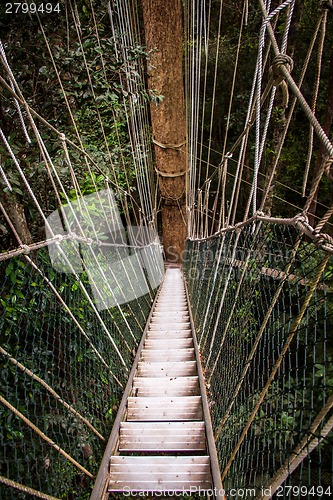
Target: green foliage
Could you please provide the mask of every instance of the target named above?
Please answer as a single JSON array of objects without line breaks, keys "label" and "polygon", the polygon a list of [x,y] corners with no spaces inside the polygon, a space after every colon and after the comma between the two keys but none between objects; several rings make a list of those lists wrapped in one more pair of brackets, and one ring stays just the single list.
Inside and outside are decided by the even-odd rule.
[{"label": "green foliage", "polygon": [[[75,276],[56,272],[50,264],[47,252],[40,250],[34,256],[35,262],[69,307],[73,316],[80,322],[81,330],[75,324],[45,280],[24,259],[16,258],[0,264],[0,274],[3,278],[1,298],[0,335],[1,346],[16,360],[43,380],[80,414],[86,418],[103,437],[108,438],[121,396],[122,389],[115,381],[109,369],[103,364],[92,346],[96,349],[124,385],[127,375],[110,341],[102,329],[90,304]],[[1,395],[59,446],[93,474],[97,473],[105,444],[82,420],[68,410],[39,383],[4,355],[0,354]],[[0,405],[1,449],[0,462],[3,473],[12,479],[60,498],[89,499],[92,483],[78,469],[42,440],[5,406]],[[116,308],[100,313],[106,326],[121,351],[128,365],[132,363],[132,351],[136,346],[122,315],[126,318],[135,337],[139,339],[149,311],[149,302],[144,297],[124,307],[122,313]],[[79,278],[89,292],[88,278],[84,272]],[[7,498],[22,498],[11,493],[6,489]],[[123,348],[124,337],[130,350]]]},{"label": "green foliage", "polygon": [[[94,0],[95,27],[90,1],[80,0],[74,4],[77,14],[72,17],[70,5],[61,1],[61,12],[40,16],[45,36],[45,40],[36,15],[25,16],[25,23],[21,22],[22,15],[0,16],[0,26],[7,58],[17,81],[29,104],[34,109],[54,127],[77,145],[82,144],[89,157],[67,144],[68,157],[59,138],[36,118],[36,123],[53,163],[39,152],[38,142],[24,110],[23,112],[32,144],[27,143],[21,128],[19,118],[10,94],[5,88],[1,88],[2,100],[1,117],[3,130],[34,192],[38,194],[38,201],[45,214],[50,213],[58,207],[59,202],[50,181],[50,173],[58,175],[57,190],[68,193],[71,200],[76,197],[71,174],[73,172],[84,195],[109,186],[119,186],[119,198],[124,197],[123,191],[135,192],[136,182],[126,114],[124,104],[128,105],[132,97],[124,88],[121,79],[131,71],[136,79],[135,64],[147,55],[141,46],[127,47],[127,62],[131,63],[129,67],[118,61],[114,48],[114,40],[106,11],[108,2]],[[0,144],[0,155],[1,163],[13,188],[13,194],[5,190],[9,202],[14,199],[24,206],[28,225],[34,240],[44,239],[42,219],[4,145]],[[142,101],[150,99],[143,86],[139,91]],[[46,43],[47,39],[57,71],[53,65]],[[7,250],[9,234],[6,230],[7,237],[2,246]],[[153,96],[156,100],[161,100],[163,96]],[[5,187],[1,176],[0,187]],[[77,27],[81,42],[74,23],[80,23]]]}]

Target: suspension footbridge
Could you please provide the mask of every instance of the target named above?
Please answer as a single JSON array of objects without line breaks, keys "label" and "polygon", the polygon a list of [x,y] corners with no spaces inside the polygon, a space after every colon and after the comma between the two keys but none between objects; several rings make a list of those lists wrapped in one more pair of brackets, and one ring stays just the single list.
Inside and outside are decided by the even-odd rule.
[{"label": "suspension footbridge", "polygon": [[[179,493],[196,492],[222,491],[217,457],[197,345],[189,315],[186,295],[180,269],[169,267],[154,305],[137,354],[128,383],[129,391],[124,391],[123,402],[120,406],[118,422],[114,426],[92,496],[92,498],[102,498],[107,492],[175,492]],[[218,498],[225,498],[220,492]],[[211,469],[215,476],[213,482]]]}]

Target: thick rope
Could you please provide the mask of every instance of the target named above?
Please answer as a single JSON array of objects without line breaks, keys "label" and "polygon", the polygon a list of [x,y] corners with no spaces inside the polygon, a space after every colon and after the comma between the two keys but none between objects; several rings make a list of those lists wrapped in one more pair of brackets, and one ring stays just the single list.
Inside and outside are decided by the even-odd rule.
[{"label": "thick rope", "polygon": [[[315,116],[299,88],[293,79],[288,69],[285,65],[281,65],[280,69],[291,90],[297,98],[310,123],[313,127],[316,133],[322,144],[325,148],[328,154],[333,157],[333,146],[322,127]],[[269,22],[268,22],[267,26],[269,35],[271,40],[274,51],[276,55],[280,55],[280,53],[276,40],[274,32]],[[269,17],[265,6],[263,0],[258,0],[264,16],[269,21]]]},{"label": "thick rope", "polygon": [[[251,224],[255,221],[261,221],[275,224],[288,225],[296,227],[301,232],[310,238],[328,252],[333,254],[333,247],[331,247],[331,237],[320,233],[317,233],[308,223],[304,213],[299,214],[292,218],[286,218],[272,217],[264,215],[260,212],[258,212],[246,220],[221,229],[212,235],[205,238],[188,238],[192,241],[204,241],[217,238],[219,236],[227,232],[236,231]],[[328,246],[323,246],[323,239],[327,240]]]},{"label": "thick rope", "polygon": [[316,194],[321,180],[324,173],[325,173],[327,162],[329,161],[331,165],[333,156],[328,160],[324,160],[321,164],[312,182],[312,184],[310,192],[306,202],[303,209],[305,213],[307,213]]},{"label": "thick rope", "polygon": [[47,436],[36,426],[25,416],[20,412],[13,406],[4,398],[0,394],[0,402],[5,406],[19,418],[35,432],[38,436],[49,444],[53,448],[57,451],[69,461],[78,469],[89,477],[94,479],[94,476],[86,469],[52,440]]},{"label": "thick rope", "polygon": [[[81,237],[74,233],[70,233],[65,235],[56,235],[52,238],[28,245],[22,245],[18,248],[4,252],[0,254],[0,262],[23,254],[27,254],[50,245],[64,241],[76,241],[80,243],[84,243],[90,245],[95,245],[99,247],[112,248],[136,249],[140,250],[143,248],[148,248],[156,243],[151,243],[147,245],[143,246],[129,245],[113,243],[107,243],[100,240],[96,240],[89,238]],[[0,202],[0,209],[2,210],[2,205]],[[5,216],[5,211],[3,208],[3,212]],[[7,222],[10,220],[6,218]]]},{"label": "thick rope", "polygon": [[324,226],[328,221],[333,214],[333,205],[332,205],[317,225],[315,229],[316,232],[320,232]]},{"label": "thick rope", "polygon": [[333,407],[333,395],[331,395],[327,402],[321,410],[311,425],[308,431],[302,440],[285,462],[276,473],[269,483],[262,488],[262,491],[269,490],[271,495],[265,495],[263,494],[256,497],[257,500],[268,500],[276,492],[277,488],[283,484],[288,477],[301,463],[320,443],[332,429],[333,425],[333,417],[325,424],[318,437],[313,437],[318,428],[325,418],[327,414]]},{"label": "thick rope", "polygon": [[46,382],[14,358],[4,349],[0,345],[0,353],[8,358],[10,362],[16,366],[26,374],[34,380],[41,384],[52,396],[68,410],[74,415],[78,418],[94,433],[103,441],[106,441],[104,437],[94,428],[92,424],[63,399],[62,399],[60,395],[55,392]]},{"label": "thick rope", "polygon": [[[278,166],[280,159],[282,150],[288,131],[293,115],[297,100],[295,96],[290,107],[282,137],[277,151],[275,160],[271,175],[267,183],[265,191],[263,195],[261,203],[260,210],[263,210],[266,200],[268,194],[272,183],[276,176],[276,170]],[[304,80],[305,76],[310,60],[319,31],[321,23],[321,18],[317,24],[315,32],[312,37],[310,45],[305,59],[300,77],[298,83],[299,88],[301,88]],[[284,82],[285,86],[286,84],[285,80]]]},{"label": "thick rope", "polygon": [[2,476],[0,476],[0,483],[6,484],[5,485],[23,492],[36,497],[39,498],[46,500],[60,500],[59,498],[51,496],[34,489]]}]

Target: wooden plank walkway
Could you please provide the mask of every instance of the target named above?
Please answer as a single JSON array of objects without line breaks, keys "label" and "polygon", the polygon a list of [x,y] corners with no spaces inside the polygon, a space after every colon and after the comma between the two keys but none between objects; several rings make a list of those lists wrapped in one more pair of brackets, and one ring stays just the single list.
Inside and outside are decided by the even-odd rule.
[{"label": "wooden plank walkway", "polygon": [[[204,417],[208,410],[207,400],[205,413],[202,394],[203,388],[198,375],[198,353],[192,330],[185,289],[180,268],[168,268],[152,312],[144,341],[137,362],[119,426],[116,444],[113,448],[110,459],[106,489],[108,493],[124,493],[145,491],[151,494],[158,492],[202,492],[214,489],[209,448],[207,444],[207,424],[212,437],[211,424]],[[98,495],[93,493],[91,499],[108,497]],[[222,487],[220,483],[214,487]],[[224,498],[220,494],[216,498]]]}]

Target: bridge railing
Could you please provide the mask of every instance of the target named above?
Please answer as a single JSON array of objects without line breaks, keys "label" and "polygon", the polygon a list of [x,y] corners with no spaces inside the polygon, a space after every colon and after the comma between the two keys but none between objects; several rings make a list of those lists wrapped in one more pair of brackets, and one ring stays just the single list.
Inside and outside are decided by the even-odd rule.
[{"label": "bridge railing", "polygon": [[[119,307],[96,311],[84,292],[83,288],[93,297],[88,278],[83,272],[78,280],[74,274],[61,273],[54,270],[45,249],[36,251],[0,262],[1,287],[0,348],[1,377],[0,432],[1,452],[0,497],[8,499],[26,498],[35,491],[40,498],[66,498],[73,494],[77,498],[88,498],[104,451],[142,332],[151,307],[154,291]],[[117,354],[115,345],[121,355]]]},{"label": "bridge railing", "polygon": [[332,472],[331,461],[333,446],[330,432],[333,425],[331,417],[333,402],[333,345],[331,335],[333,323],[333,267],[332,256],[293,226],[265,222],[255,222],[208,239],[188,241],[187,254],[184,265],[209,396],[216,442],[224,487],[233,498],[269,498],[275,491],[285,498],[293,497],[319,498],[332,493]]}]

